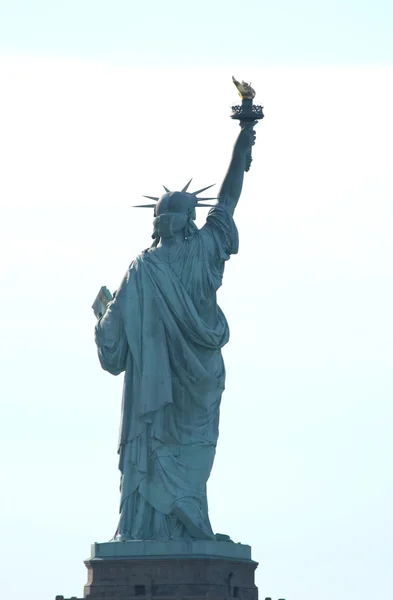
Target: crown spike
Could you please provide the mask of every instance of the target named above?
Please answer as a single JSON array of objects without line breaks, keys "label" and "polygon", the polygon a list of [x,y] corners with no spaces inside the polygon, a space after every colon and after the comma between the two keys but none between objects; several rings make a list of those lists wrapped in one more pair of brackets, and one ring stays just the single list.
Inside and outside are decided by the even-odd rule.
[{"label": "crown spike", "polygon": [[[200,189],[190,194],[195,197],[196,205],[195,203],[196,208],[201,207],[211,207],[216,205],[205,204],[206,201],[213,200],[217,200],[217,197],[197,198],[197,194],[201,193],[210,188],[216,184],[213,184]],[[145,204],[141,205],[135,205],[132,207],[139,208],[156,208],[156,204]],[[143,195],[143,197],[156,202],[160,199],[159,197],[147,195]],[[186,184],[182,190],[182,192],[186,192],[192,181],[192,177],[187,184]],[[163,186],[166,192],[170,194],[170,190],[165,186]],[[201,202],[200,204],[199,199]]]},{"label": "crown spike", "polygon": [[182,192],[186,192],[189,186],[192,181],[192,177],[189,181],[184,187],[181,191]]},{"label": "crown spike", "polygon": [[204,191],[214,186],[216,184],[212,184],[210,185],[205,187],[198,190],[194,192],[191,193],[194,195],[196,195],[203,192]]}]

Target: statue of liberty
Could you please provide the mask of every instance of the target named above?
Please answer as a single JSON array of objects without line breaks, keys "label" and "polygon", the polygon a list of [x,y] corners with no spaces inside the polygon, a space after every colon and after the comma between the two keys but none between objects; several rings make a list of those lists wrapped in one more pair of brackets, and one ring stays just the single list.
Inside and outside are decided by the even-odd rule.
[{"label": "statue of liberty", "polygon": [[153,244],[132,262],[114,297],[107,305],[96,326],[95,336],[101,367],[115,376],[125,371],[119,445],[121,480],[120,518],[115,536],[116,540],[135,540],[216,539],[209,520],[206,486],[213,464],[218,436],[220,403],[225,384],[225,371],[221,350],[229,338],[228,324],[216,301],[216,293],[222,282],[225,262],[238,251],[238,234],[233,215],[241,193],[244,174],[250,166],[251,148],[255,141],[254,121],[240,121],[241,129],[235,144],[229,168],[217,197],[217,202],[210,210],[204,225],[200,230],[195,226],[196,207],[203,206],[196,195],[208,188],[188,193],[190,182],[180,191],[167,191],[160,198],[152,197],[154,210]]}]

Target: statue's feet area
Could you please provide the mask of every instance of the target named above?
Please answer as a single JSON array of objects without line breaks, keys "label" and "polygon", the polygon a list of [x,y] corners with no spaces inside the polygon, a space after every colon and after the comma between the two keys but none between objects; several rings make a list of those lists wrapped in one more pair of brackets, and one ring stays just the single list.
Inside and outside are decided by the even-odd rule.
[{"label": "statue's feet area", "polygon": [[215,534],[215,540],[219,542],[229,542],[233,543],[229,535],[225,534],[224,534],[219,533]]},{"label": "statue's feet area", "polygon": [[210,523],[206,524],[203,522],[197,511],[191,511],[189,505],[183,506],[178,505],[173,508],[173,515],[183,524],[187,531],[193,539],[206,540],[214,540],[215,538],[210,526]]}]

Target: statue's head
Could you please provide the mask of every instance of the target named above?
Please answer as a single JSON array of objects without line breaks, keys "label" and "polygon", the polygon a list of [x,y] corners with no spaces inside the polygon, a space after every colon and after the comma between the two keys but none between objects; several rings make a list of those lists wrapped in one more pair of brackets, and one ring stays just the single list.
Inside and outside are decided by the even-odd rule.
[{"label": "statue's head", "polygon": [[196,211],[197,199],[195,195],[184,192],[179,192],[175,191],[166,193],[160,197],[154,209],[154,226],[153,239],[167,239],[172,237],[179,233],[184,232],[184,237],[189,237],[196,228],[193,222],[196,218]]},{"label": "statue's head", "polygon": [[[156,204],[141,205],[148,208],[154,208],[154,229],[152,237],[154,238],[153,245],[157,245],[160,239],[168,239],[182,232],[184,233],[184,237],[189,237],[197,229],[194,222],[196,218],[196,207],[203,206],[213,206],[206,204],[200,203],[197,194],[213,186],[208,186],[192,193],[188,193],[187,190],[191,182],[191,179],[181,191],[171,191],[164,186],[166,193],[160,197],[144,196],[156,202]],[[204,198],[203,200],[210,200],[215,198]]]}]

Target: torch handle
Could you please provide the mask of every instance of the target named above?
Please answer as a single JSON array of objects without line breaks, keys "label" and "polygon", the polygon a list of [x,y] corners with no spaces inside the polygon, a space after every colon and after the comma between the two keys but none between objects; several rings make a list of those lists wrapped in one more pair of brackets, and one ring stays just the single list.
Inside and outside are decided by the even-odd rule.
[{"label": "torch handle", "polygon": [[252,161],[252,151],[251,148],[245,158],[245,172],[248,172],[250,169]]},{"label": "torch handle", "polygon": [[[253,130],[254,126],[256,125],[257,121],[253,120],[241,120],[239,124],[242,129],[248,128],[249,129]],[[245,157],[245,172],[248,172],[250,169],[252,161],[252,148],[251,146]]]}]

